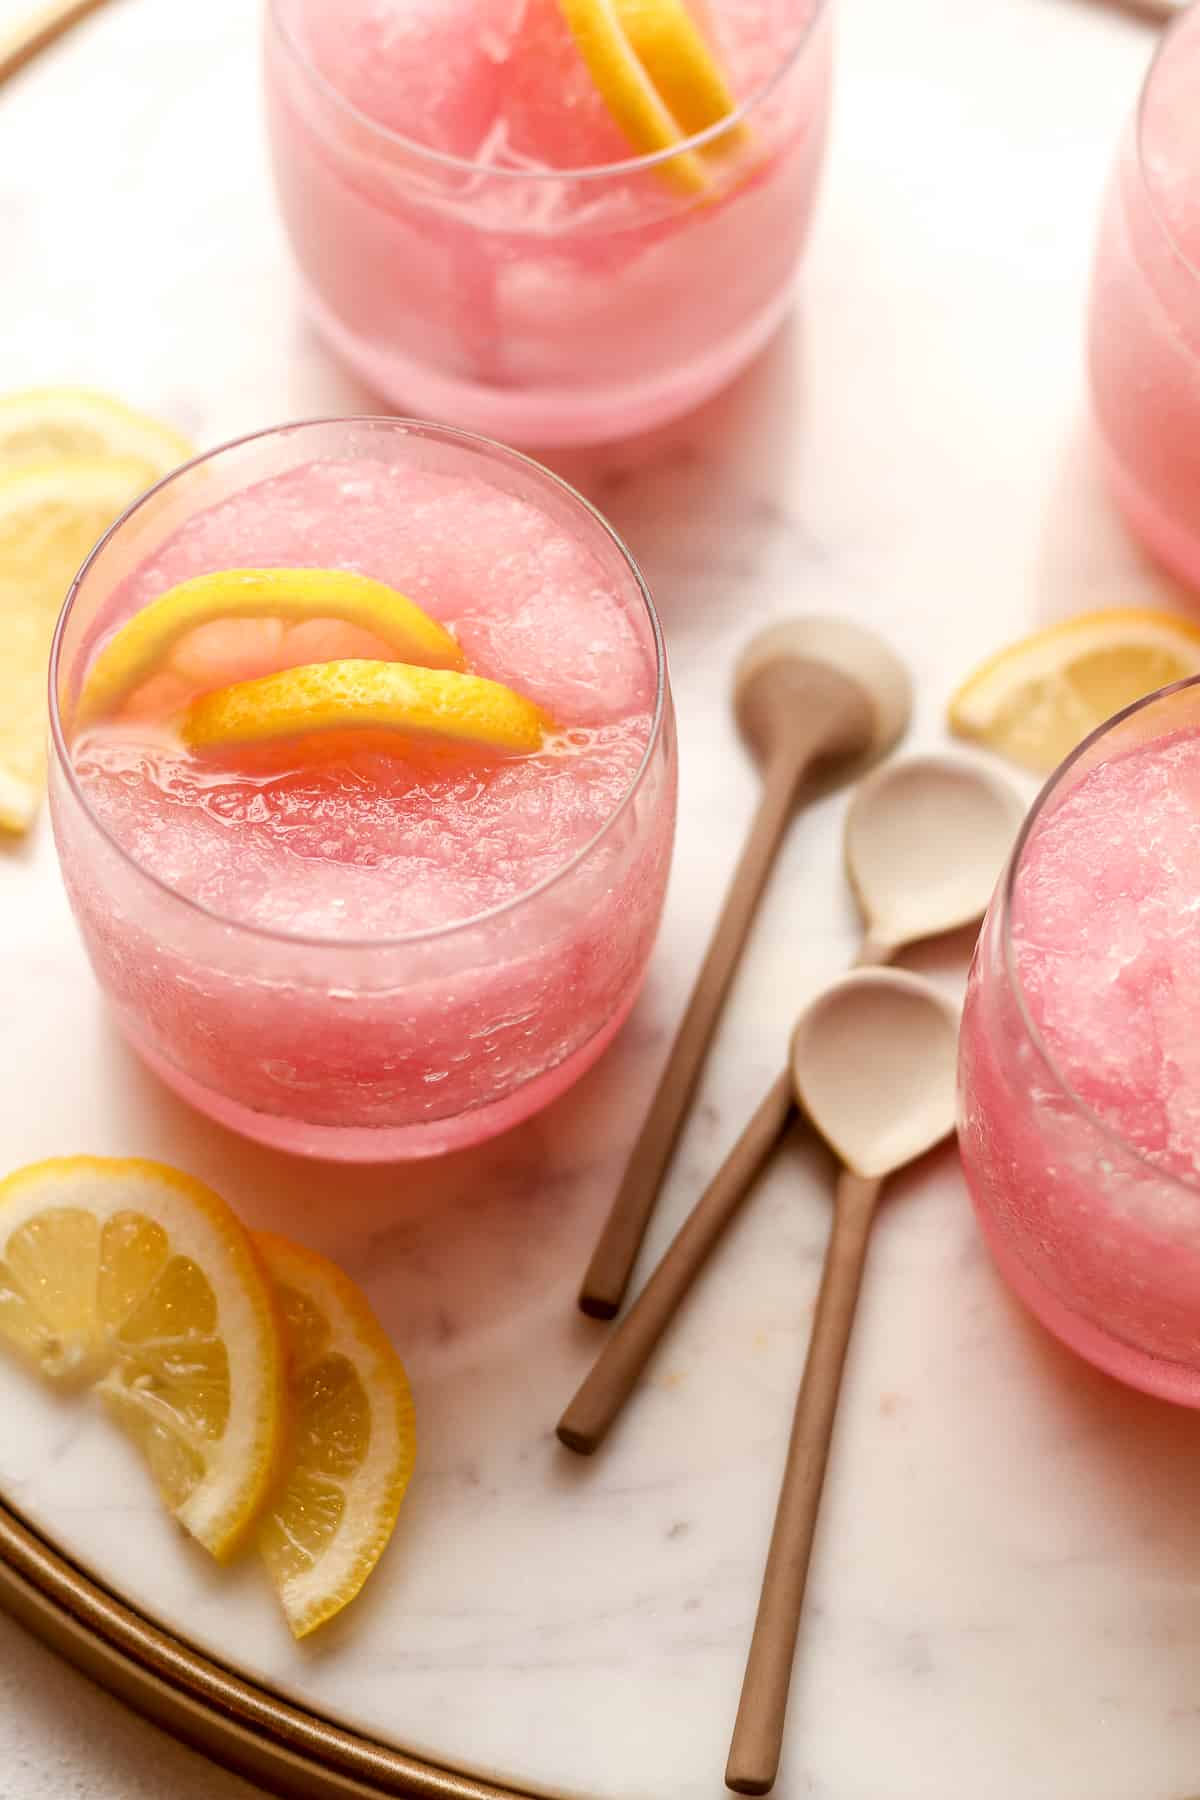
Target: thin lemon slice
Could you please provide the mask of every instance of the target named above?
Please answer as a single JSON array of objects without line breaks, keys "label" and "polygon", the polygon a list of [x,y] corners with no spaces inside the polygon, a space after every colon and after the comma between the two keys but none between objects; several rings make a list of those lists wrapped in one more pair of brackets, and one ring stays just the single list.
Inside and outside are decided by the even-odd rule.
[{"label": "thin lemon slice", "polygon": [[[688,135],[643,65],[623,27],[618,0],[559,0],[560,9],[582,58],[613,119],[637,155],[651,155],[676,148]],[[662,177],[686,191],[701,192],[711,186],[711,177],[701,157],[686,151],[661,164]],[[635,14],[657,61],[669,52],[670,26],[651,33],[641,8]],[[675,45],[682,64],[674,84],[687,87],[688,35],[682,47]],[[682,13],[691,33],[700,36],[677,0],[662,0],[664,14]],[[700,48],[705,56],[711,55],[700,37]]]},{"label": "thin lemon slice", "polygon": [[55,621],[77,569],[96,541],[146,486],[146,465],[131,459],[61,457],[0,472],[0,828],[19,833],[28,828],[36,813],[44,781],[46,661]]},{"label": "thin lemon slice", "polygon": [[980,741],[1021,766],[1048,774],[1084,737],[1124,707],[1160,687],[1200,672],[1200,627],[1165,611],[1133,608],[1087,613],[1028,637],[983,663],[956,692],[949,706],[949,725],[958,735]]},{"label": "thin lemon slice", "polygon": [[186,439],[167,426],[132,409],[114,397],[90,389],[71,387],[42,387],[0,396],[0,465],[10,466],[57,457],[116,456],[144,464],[144,487],[192,457],[195,451]]},{"label": "thin lemon slice", "polygon": [[219,623],[253,620],[297,625],[311,621],[334,621],[371,634],[403,661],[439,668],[462,669],[464,656],[455,638],[412,601],[381,582],[342,570],[268,568],[222,570],[180,583],[137,612],[104,646],[87,675],[72,722],[77,729],[115,712],[131,694],[172,660],[172,654],[193,634]]},{"label": "thin lemon slice", "polygon": [[535,704],[504,685],[475,675],[390,662],[351,659],[298,667],[222,689],[198,698],[184,711],[178,725],[184,742],[194,750],[261,744],[317,732],[362,730],[447,744],[474,745],[515,755],[539,750],[551,722]]},{"label": "thin lemon slice", "polygon": [[342,1609],[358,1594],[389,1541],[412,1470],[415,1452],[413,1404],[404,1367],[362,1293],[345,1274],[323,1258],[273,1235],[259,1234],[256,1247],[273,1280],[284,1325],[292,1427],[287,1461],[259,1528],[258,1544],[294,1635],[302,1638]]},{"label": "thin lemon slice", "polygon": [[[613,0],[616,15],[627,42],[677,124],[687,136],[703,132],[734,112],[738,102],[712,49],[683,0]],[[705,146],[706,150],[732,148],[748,135],[740,124]]]},{"label": "thin lemon slice", "polygon": [[202,1184],[166,1166],[144,1161],[77,1157],[32,1164],[0,1182],[0,1338],[54,1382],[97,1385],[110,1411],[142,1451],[167,1506],[194,1537],[221,1560],[230,1555],[250,1527],[276,1477],[285,1416],[284,1362],[273,1293],[246,1233],[226,1204]]}]

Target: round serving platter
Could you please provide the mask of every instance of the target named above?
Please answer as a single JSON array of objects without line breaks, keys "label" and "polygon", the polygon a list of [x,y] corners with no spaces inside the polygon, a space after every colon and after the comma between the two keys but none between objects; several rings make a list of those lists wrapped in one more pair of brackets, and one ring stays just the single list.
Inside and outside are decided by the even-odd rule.
[{"label": "round serving platter", "polygon": [[[792,1142],[758,1190],[603,1453],[584,1463],[556,1445],[552,1426],[604,1337],[574,1310],[574,1291],[667,1045],[756,793],[726,705],[730,660],[752,630],[792,609],[842,613],[884,631],[912,662],[921,701],[912,744],[939,744],[945,696],[978,658],[1037,622],[1096,603],[1161,604],[1170,597],[1112,522],[1086,454],[1079,358],[1091,229],[1109,155],[1151,41],[1131,20],[1062,3],[846,0],[832,165],[798,319],[731,392],[679,427],[595,454],[547,458],[609,514],[644,565],[664,617],[681,728],[681,824],[667,917],[645,995],[610,1053],[565,1101],[491,1146],[423,1166],[344,1171],[247,1146],[172,1100],[121,1046],[97,996],[61,890],[48,828],[0,856],[0,1137],[6,1166],[70,1151],[162,1157],[213,1183],[254,1224],[285,1230],[339,1259],[366,1287],[408,1364],[417,1401],[420,1461],[393,1545],[363,1598],[311,1646],[294,1646],[253,1566],[218,1572],[163,1519],[143,1471],[87,1402],[63,1401],[0,1361],[0,1600],[64,1654],[170,1729],[271,1787],[294,1794],[715,1800],[721,1778],[828,1219],[828,1166],[811,1144]],[[1006,1300],[980,1250],[952,1153],[899,1182],[881,1218],[848,1375],[793,1689],[781,1800],[1117,1800],[1175,1800],[1196,1789],[1200,1446],[1192,1417],[1123,1393],[1060,1354]],[[0,389],[73,380],[111,389],[208,444],[287,418],[373,408],[307,332],[271,201],[258,105],[256,8],[241,0],[112,0],[0,90]],[[794,1011],[851,957],[856,929],[840,871],[841,796],[808,811],[789,837],[647,1250],[653,1259],[775,1073]],[[967,944],[926,965],[961,979]]]}]

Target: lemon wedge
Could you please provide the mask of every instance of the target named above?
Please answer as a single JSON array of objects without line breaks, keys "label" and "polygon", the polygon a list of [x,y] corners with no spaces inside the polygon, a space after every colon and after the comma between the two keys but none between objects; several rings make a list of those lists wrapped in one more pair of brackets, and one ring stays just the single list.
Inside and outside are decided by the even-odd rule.
[{"label": "lemon wedge", "polygon": [[1161,610],[1130,608],[1084,614],[1023,639],[985,662],[962,685],[950,701],[949,725],[956,734],[979,741],[1031,771],[1049,774],[1082,739],[1121,709],[1162,686],[1200,672],[1200,626]]},{"label": "lemon wedge", "polygon": [[470,745],[515,755],[539,750],[551,721],[534,703],[500,683],[475,675],[390,662],[350,659],[294,668],[211,692],[190,703],[178,723],[183,741],[194,750],[255,745],[314,733],[363,729],[446,745]]},{"label": "lemon wedge", "polygon": [[333,1263],[273,1235],[259,1234],[255,1245],[273,1281],[284,1327],[292,1427],[286,1463],[258,1530],[258,1545],[294,1636],[303,1638],[347,1605],[360,1591],[390,1539],[413,1466],[415,1451],[413,1404],[404,1368],[361,1291]]},{"label": "lemon wedge", "polygon": [[0,828],[17,833],[27,829],[36,813],[44,781],[47,658],[55,621],[79,565],[102,534],[147,485],[146,464],[137,460],[102,457],[58,457],[0,471]]},{"label": "lemon wedge", "polygon": [[54,457],[114,456],[142,463],[144,488],[193,456],[193,447],[179,433],[106,394],[78,387],[42,387],[0,396],[0,466],[10,467]]},{"label": "lemon wedge", "polygon": [[53,1382],[96,1385],[112,1414],[142,1451],[165,1503],[186,1530],[222,1561],[235,1550],[253,1522],[277,1476],[285,1417],[284,1363],[273,1292],[246,1233],[226,1204],[202,1184],[166,1166],[144,1161],[74,1157],[29,1165],[0,1184],[0,1338]]},{"label": "lemon wedge", "polygon": [[[342,570],[266,568],[222,570],[180,583],[145,606],[109,638],[89,670],[72,720],[76,729],[116,712],[141,685],[164,671],[181,677],[181,687],[227,685],[240,672],[256,675],[255,659],[266,651],[271,671],[288,663],[315,662],[326,650],[336,657],[356,654],[355,633],[367,632],[381,653],[390,649],[398,660],[441,668],[462,669],[464,656],[455,638],[412,601],[381,582]],[[306,653],[288,657],[284,635],[288,626],[295,628]],[[237,623],[241,630],[224,632],[221,644],[213,644],[213,628]],[[314,624],[325,626],[319,646],[306,629]]]},{"label": "lemon wedge", "polygon": [[[691,134],[717,122],[732,110],[735,103],[711,50],[681,0],[559,0],[560,9],[576,46],[613,119],[637,155],[651,155],[675,149]],[[685,150],[659,165],[662,177],[687,192],[702,192],[711,185],[711,176],[701,156]]]}]

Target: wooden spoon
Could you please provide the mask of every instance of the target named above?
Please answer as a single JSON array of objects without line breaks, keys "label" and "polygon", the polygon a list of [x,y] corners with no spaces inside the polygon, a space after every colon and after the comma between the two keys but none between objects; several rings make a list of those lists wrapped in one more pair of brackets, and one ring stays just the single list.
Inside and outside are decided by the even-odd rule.
[{"label": "wooden spoon", "polygon": [[981,918],[1026,811],[1017,789],[983,765],[952,754],[928,754],[887,763],[860,784],[847,811],[842,841],[847,875],[864,920],[865,935],[858,959],[860,965],[887,963],[905,946],[966,927]]},{"label": "wooden spoon", "polygon": [[875,634],[844,621],[802,617],[767,629],[750,643],[735,672],[734,701],[739,726],[763,767],[763,793],[749,836],[646,1119],[629,1158],[622,1183],[582,1283],[578,1305],[591,1316],[610,1319],[619,1308],[667,1166],[692,1097],[711,1038],[785,828],[805,784],[818,768],[827,777],[847,778],[892,747],[906,728],[911,714],[911,686],[905,669]]},{"label": "wooden spoon", "polygon": [[876,969],[857,971],[836,982],[805,1009],[792,1038],[792,1073],[798,1102],[845,1165],[837,1184],[834,1217],[726,1773],[727,1787],[740,1794],[768,1794],[778,1769],[795,1646],[841,1379],[877,1199],[886,1178],[952,1133],[956,1112],[957,1011],[930,983],[909,973]]},{"label": "wooden spoon", "polygon": [[[965,758],[930,754],[885,764],[862,782],[847,812],[843,846],[849,878],[863,914],[865,933],[859,964],[888,961],[900,948],[976,922],[983,915],[1022,818],[1024,804],[1009,783]],[[614,1423],[648,1359],[795,1112],[791,1067],[783,1069],[563,1414],[557,1428],[561,1442],[583,1455],[593,1453]]]}]

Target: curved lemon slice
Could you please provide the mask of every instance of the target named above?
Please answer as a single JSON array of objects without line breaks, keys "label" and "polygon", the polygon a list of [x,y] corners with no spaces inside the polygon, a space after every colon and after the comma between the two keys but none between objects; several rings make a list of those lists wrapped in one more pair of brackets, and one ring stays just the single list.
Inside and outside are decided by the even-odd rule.
[{"label": "curved lemon slice", "polygon": [[287,1345],[292,1432],[282,1476],[259,1526],[258,1545],[295,1637],[304,1637],[356,1597],[387,1546],[413,1468],[415,1449],[413,1404],[404,1367],[362,1293],[345,1274],[323,1258],[273,1235],[259,1234],[255,1245],[275,1284]]},{"label": "curved lemon slice", "polygon": [[474,675],[391,662],[350,659],[294,668],[218,690],[194,700],[179,720],[183,741],[194,750],[260,744],[311,733],[365,729],[445,744],[474,745],[509,754],[538,751],[551,724],[546,715],[531,701],[499,683]]},{"label": "curved lemon slice", "polygon": [[159,422],[132,409],[112,396],[89,389],[70,387],[42,387],[0,396],[0,464],[10,466],[51,457],[106,455],[136,460],[145,465],[143,486],[147,486],[194,455],[194,449],[184,437]]},{"label": "curved lemon slice", "polygon": [[[622,21],[622,6],[615,0],[558,0],[565,22],[610,114],[636,154],[650,155],[674,149],[688,136],[639,57]],[[678,0],[657,0],[665,22],[653,32],[645,16],[656,0],[649,0],[635,10],[636,23],[658,66],[669,59],[672,37],[680,60],[678,70],[669,86],[688,89],[688,69],[694,67],[687,51],[694,33],[702,56],[711,62],[711,53]],[[712,182],[702,159],[692,152],[683,152],[660,165],[661,176],[686,191],[703,192]],[[713,65],[717,83],[721,72]],[[682,31],[676,13],[685,22]]]},{"label": "curved lemon slice", "polygon": [[27,829],[36,814],[44,779],[47,659],[55,622],[77,569],[97,540],[148,484],[146,465],[137,460],[102,457],[58,457],[0,471],[0,828],[19,833]]},{"label": "curved lemon slice", "polygon": [[1039,773],[1049,773],[1082,739],[1121,709],[1162,686],[1200,672],[1200,626],[1163,610],[1128,608],[1084,614],[1025,638],[983,663],[954,694],[949,707],[949,725],[956,734],[982,742],[1019,765]]},{"label": "curved lemon slice", "polygon": [[276,1476],[285,1415],[284,1363],[273,1294],[248,1237],[226,1203],[196,1180],[153,1162],[75,1157],[29,1165],[0,1184],[0,1338],[56,1383],[96,1383],[110,1411],[141,1449],[167,1506],[194,1537],[221,1560],[232,1553],[257,1514]]},{"label": "curved lemon slice", "polygon": [[[627,42],[677,124],[688,137],[706,130],[734,112],[738,102],[711,48],[683,0],[614,0],[616,15]],[[731,148],[748,135],[740,124],[705,146],[706,151]]]},{"label": "curved lemon slice", "polygon": [[[129,697],[175,659],[182,690],[203,682],[203,632],[210,635],[215,626],[254,623],[224,647],[226,660],[244,654],[250,662],[262,647],[257,640],[275,628],[271,654],[282,657],[282,627],[324,622],[329,644],[308,646],[310,651],[337,643],[337,624],[368,634],[403,661],[441,668],[462,669],[465,658],[455,638],[412,601],[379,581],[342,570],[267,568],[222,570],[180,583],[147,605],[124,624],[102,648],[86,677],[73,722],[76,729],[115,712]],[[316,661],[312,653],[295,657],[295,662]]]}]

